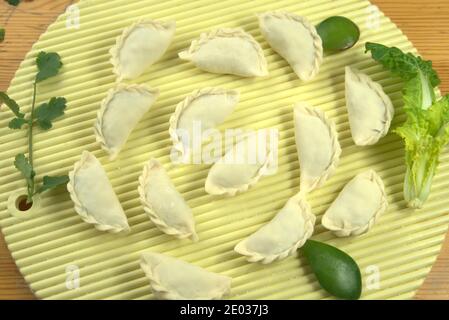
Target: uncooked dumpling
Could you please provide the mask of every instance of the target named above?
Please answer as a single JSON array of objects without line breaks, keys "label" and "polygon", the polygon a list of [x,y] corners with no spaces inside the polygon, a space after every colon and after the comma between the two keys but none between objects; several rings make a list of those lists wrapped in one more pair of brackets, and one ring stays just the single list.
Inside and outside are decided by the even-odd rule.
[{"label": "uncooked dumpling", "polygon": [[[256,184],[269,170],[272,159],[272,152],[270,149],[270,143],[266,143],[265,145],[259,144],[255,141],[255,137],[248,136],[242,139],[226,152],[226,154],[213,165],[210,170],[206,179],[205,186],[206,192],[213,195],[223,195],[234,196],[236,193],[245,191]],[[259,158],[262,153],[263,157]]]},{"label": "uncooked dumpling", "polygon": [[193,40],[189,49],[179,53],[179,57],[184,60],[192,61],[198,68],[209,72],[223,74],[232,74],[245,77],[268,76],[267,63],[262,50],[260,46],[252,36],[240,28],[231,29],[229,28],[221,28],[209,33],[201,33],[199,40]]},{"label": "uncooked dumpling", "polygon": [[167,255],[150,252],[144,252],[141,256],[141,267],[150,281],[150,285],[154,294],[158,299],[177,300],[205,300],[220,299],[229,294],[231,286],[231,278],[214,273],[194,265],[172,257]]},{"label": "uncooked dumpling", "polygon": [[96,140],[100,143],[102,148],[110,155],[110,160],[115,159],[125,143],[134,127],[142,117],[151,107],[159,95],[159,90],[150,88],[143,85],[125,85],[121,84],[109,90],[107,96],[102,102],[101,107],[98,113],[94,129],[95,129]]},{"label": "uncooked dumpling", "polygon": [[362,146],[375,144],[381,138],[387,134],[394,114],[394,109],[391,100],[384,92],[380,84],[372,81],[370,77],[347,66],[345,69],[345,84],[346,102],[348,111],[349,121],[352,137],[356,145]]},{"label": "uncooked dumpling", "polygon": [[341,152],[341,148],[338,139],[335,125],[331,120],[327,118],[323,112],[304,103],[296,103],[294,110],[295,137],[300,166],[300,186],[301,192],[307,193],[321,186],[334,172],[338,163]]},{"label": "uncooked dumpling", "polygon": [[361,234],[367,232],[374,224],[378,218],[387,208],[387,201],[383,183],[381,179],[374,170],[369,170],[356,176],[345,186],[336,199],[331,205],[322,218],[322,225],[329,230],[333,231],[336,235],[342,237]]},{"label": "uncooked dumpling", "polygon": [[174,113],[170,119],[169,133],[173,142],[173,146],[176,151],[182,157],[190,151],[194,137],[193,132],[194,125],[201,125],[201,132],[214,128],[224,122],[227,117],[232,113],[239,100],[239,92],[235,90],[230,90],[219,88],[205,88],[195,91],[178,104]]},{"label": "uncooked dumpling", "polygon": [[118,199],[101,164],[94,155],[87,151],[83,151],[80,161],[74,164],[74,169],[69,174],[70,179],[67,188],[75,206],[75,210],[85,222],[92,224],[100,231],[109,231],[114,233],[122,231],[128,231],[129,227],[126,216]]},{"label": "uncooked dumpling", "polygon": [[163,232],[181,239],[184,238],[189,238],[195,241],[198,239],[195,229],[195,224],[192,212],[180,193],[176,189],[160,163],[156,159],[151,159],[144,167],[142,174],[139,178],[139,186],[138,188],[140,199],[145,211],[155,225]]},{"label": "uncooked dumpling", "polygon": [[300,79],[305,81],[311,79],[317,75],[323,59],[323,51],[321,39],[314,26],[303,17],[287,12],[268,12],[259,15],[259,26],[264,37],[272,48],[288,62]]},{"label": "uncooked dumpling", "polygon": [[315,215],[312,214],[310,207],[303,195],[298,195],[289,199],[285,205],[273,219],[250,236],[236,245],[234,250],[238,253],[244,255],[249,262],[260,262],[264,264],[283,259],[293,254],[298,248],[302,246],[305,242],[313,233],[315,221]]},{"label": "uncooked dumpling", "polygon": [[110,49],[111,61],[114,67],[113,71],[118,77],[118,81],[125,79],[134,79],[142,74],[155,62],[160,59],[167,49],[172,41],[175,31],[176,25],[174,21],[165,22],[150,20],[141,20],[126,28],[121,35],[117,37],[116,44]]}]

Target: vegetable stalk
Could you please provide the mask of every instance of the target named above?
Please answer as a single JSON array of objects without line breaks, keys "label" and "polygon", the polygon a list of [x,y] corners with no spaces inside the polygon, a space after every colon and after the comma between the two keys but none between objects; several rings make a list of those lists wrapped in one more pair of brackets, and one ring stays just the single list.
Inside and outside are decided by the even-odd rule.
[{"label": "vegetable stalk", "polygon": [[439,156],[443,148],[449,141],[449,95],[437,99],[435,92],[440,80],[430,61],[426,61],[410,53],[405,54],[399,49],[394,47],[390,48],[380,44],[372,43],[366,43],[366,50],[371,52],[373,59],[379,62],[393,73],[402,78],[405,82],[403,92],[404,108],[407,118],[404,124],[394,131],[405,140],[405,149],[406,171],[404,185],[404,198],[409,206],[415,208],[421,208],[429,196],[433,179],[439,163]]},{"label": "vegetable stalk", "polygon": [[[34,113],[36,98],[37,83],[35,79],[33,86],[33,95],[31,109],[30,118],[28,122],[28,148],[29,162],[31,167],[33,167],[33,129]],[[27,188],[28,192],[27,203],[31,203],[33,197],[35,193],[35,174],[33,174],[30,178],[30,183],[28,183]]]}]

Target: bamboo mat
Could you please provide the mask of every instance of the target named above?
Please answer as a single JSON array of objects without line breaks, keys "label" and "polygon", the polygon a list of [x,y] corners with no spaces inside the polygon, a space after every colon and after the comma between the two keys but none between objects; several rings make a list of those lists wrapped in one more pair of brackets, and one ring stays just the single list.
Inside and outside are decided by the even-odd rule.
[{"label": "bamboo mat", "polygon": [[[417,0],[411,0],[406,2],[399,0],[377,0],[372,2],[378,5],[382,11],[396,23],[425,57],[432,60],[442,79],[441,91],[449,92],[449,63],[446,58],[449,47],[448,33],[449,27],[449,14],[446,1],[429,1],[425,3]],[[7,32],[6,41],[0,45],[0,89],[5,90],[23,58],[37,38],[47,27],[72,1],[54,0],[38,0],[22,3],[17,9],[0,2],[0,23],[6,27]],[[0,299],[34,298],[16,267],[4,243],[3,238],[0,238]],[[422,299],[443,298],[449,299],[449,250],[449,246],[447,242],[426,281],[417,293],[417,297]]]}]

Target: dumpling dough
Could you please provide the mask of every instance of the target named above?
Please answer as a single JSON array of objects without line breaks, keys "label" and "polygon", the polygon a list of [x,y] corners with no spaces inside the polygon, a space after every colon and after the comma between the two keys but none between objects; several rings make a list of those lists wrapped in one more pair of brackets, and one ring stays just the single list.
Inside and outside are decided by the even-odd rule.
[{"label": "dumpling dough", "polygon": [[307,193],[321,186],[333,173],[337,166],[341,152],[341,148],[338,139],[335,125],[331,120],[327,118],[323,112],[304,103],[296,103],[294,110],[294,120],[296,145],[299,158],[301,176],[300,177],[300,186],[301,192]]},{"label": "dumpling dough", "polygon": [[325,228],[334,232],[337,236],[342,237],[362,234],[366,232],[373,226],[377,219],[387,208],[387,201],[383,182],[374,170],[369,170],[356,176],[345,186],[336,199],[322,217],[322,224]]},{"label": "dumpling dough", "polygon": [[314,26],[303,17],[287,12],[269,12],[258,15],[260,28],[264,37],[272,48],[288,62],[300,79],[304,81],[309,80],[317,75],[323,59],[323,49],[321,39]]},{"label": "dumpling dough", "polygon": [[151,159],[144,167],[142,174],[139,178],[139,185],[138,190],[141,202],[145,211],[153,223],[162,231],[167,234],[172,235],[178,238],[190,238],[197,242],[198,237],[195,231],[195,224],[192,212],[180,193],[176,189],[160,163],[156,159]]},{"label": "dumpling dough", "polygon": [[298,248],[302,246],[305,242],[313,233],[315,221],[315,215],[311,214],[311,209],[304,196],[298,195],[289,199],[285,205],[272,220],[246,239],[240,242],[235,246],[234,250],[238,253],[245,256],[249,262],[259,262],[266,264],[283,259],[293,254]]},{"label": "dumpling dough", "polygon": [[239,92],[235,90],[230,90],[219,88],[204,88],[195,91],[178,104],[174,113],[171,117],[169,131],[174,148],[179,154],[182,157],[189,152],[192,145],[193,133],[194,122],[201,125],[201,131],[205,131],[214,128],[224,122],[227,117],[232,113],[239,100]]},{"label": "dumpling dough", "polygon": [[69,181],[66,187],[75,206],[75,210],[85,222],[92,224],[100,231],[107,231],[115,233],[122,231],[129,231],[129,227],[126,216],[118,199],[101,164],[95,156],[87,151],[83,151],[80,161],[74,164],[74,169],[69,174]]},{"label": "dumpling dough", "polygon": [[203,32],[198,40],[193,40],[189,49],[179,53],[179,57],[184,60],[192,61],[197,67],[205,71],[222,74],[232,74],[245,77],[249,77],[264,76],[268,75],[267,63],[262,50],[260,46],[252,36],[240,28],[231,29],[229,28],[221,28],[207,34]]},{"label": "dumpling dough", "polygon": [[144,252],[141,256],[141,267],[149,279],[152,290],[157,299],[176,300],[205,300],[220,299],[229,294],[231,286],[231,278],[217,274],[167,255],[150,252]]},{"label": "dumpling dough", "polygon": [[394,108],[390,99],[384,92],[381,85],[371,80],[369,76],[352,69],[348,65],[345,69],[345,86],[346,102],[348,111],[349,121],[352,137],[356,145],[362,146],[375,144],[381,138],[387,134],[394,114]]},{"label": "dumpling dough", "polygon": [[113,71],[118,77],[118,81],[125,79],[134,79],[143,74],[148,67],[161,58],[166,51],[172,41],[177,24],[173,21],[165,22],[149,20],[142,20],[135,23],[129,27],[124,29],[123,33],[117,38],[116,43],[110,50],[111,58],[111,62],[114,68]]},{"label": "dumpling dough", "polygon": [[151,107],[159,95],[159,90],[150,88],[143,85],[127,85],[119,84],[115,88],[110,89],[106,97],[102,102],[101,107],[98,113],[94,129],[97,141],[105,151],[109,153],[111,160],[115,159],[125,143],[134,127],[142,117]]},{"label": "dumpling dough", "polygon": [[211,168],[206,179],[205,186],[205,191],[210,194],[215,195],[224,195],[233,196],[240,192],[246,191],[257,183],[261,177],[268,173],[270,168],[272,153],[270,149],[270,143],[266,143],[264,151],[265,155],[262,159],[258,158],[259,152],[263,146],[254,144],[254,140],[249,136],[243,138],[227,151],[225,155],[214,164]]}]

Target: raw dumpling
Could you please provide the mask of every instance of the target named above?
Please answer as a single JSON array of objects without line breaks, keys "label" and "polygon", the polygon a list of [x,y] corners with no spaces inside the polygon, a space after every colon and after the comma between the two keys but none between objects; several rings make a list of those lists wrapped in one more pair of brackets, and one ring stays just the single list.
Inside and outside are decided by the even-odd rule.
[{"label": "raw dumpling", "polygon": [[110,89],[106,97],[102,102],[101,107],[98,113],[94,129],[95,129],[96,140],[100,143],[102,148],[110,154],[110,160],[115,159],[128,138],[132,130],[145,113],[148,111],[159,95],[159,90],[150,88],[143,85],[125,85],[119,84],[115,88]]},{"label": "raw dumpling", "polygon": [[156,159],[151,159],[144,167],[142,175],[139,178],[139,186],[138,188],[140,199],[145,211],[155,225],[162,231],[167,234],[172,235],[178,238],[190,238],[196,242],[198,239],[195,229],[195,224],[191,209],[187,204],[181,195],[176,189],[160,163]]},{"label": "raw dumpling", "polygon": [[387,208],[387,201],[383,182],[373,169],[359,174],[355,177],[345,186],[336,199],[322,217],[322,224],[325,228],[334,232],[337,236],[342,237],[354,235],[359,235],[368,231],[374,224],[377,219]]},{"label": "raw dumpling", "polygon": [[313,25],[308,22],[305,18],[291,13],[283,12],[269,12],[258,15],[260,28],[264,37],[272,48],[288,62],[300,79],[304,81],[312,79],[318,72],[323,59],[323,51],[321,39]]},{"label": "raw dumpling", "polygon": [[[227,151],[225,155],[214,164],[211,168],[206,179],[205,186],[205,191],[210,194],[215,195],[226,195],[233,196],[239,192],[243,192],[247,190],[258,182],[262,176],[268,173],[270,167],[272,154],[269,142],[263,146],[258,144],[249,136],[243,138]],[[257,157],[261,154],[260,150],[265,151],[263,159]]]},{"label": "raw dumpling", "polygon": [[150,281],[150,285],[154,294],[158,299],[179,300],[203,300],[220,299],[229,294],[231,285],[231,278],[217,274],[175,258],[161,254],[149,252],[144,252],[141,256],[141,267]]},{"label": "raw dumpling", "polygon": [[394,114],[394,108],[390,99],[384,92],[381,85],[371,80],[369,76],[354,70],[347,66],[345,69],[345,86],[346,102],[348,110],[349,121],[352,137],[356,145],[362,146],[367,145],[372,145],[378,142],[378,140],[387,134]]},{"label": "raw dumpling", "polygon": [[236,245],[234,249],[237,253],[245,256],[249,262],[259,262],[266,264],[283,259],[293,254],[298,248],[302,246],[305,242],[313,233],[315,221],[315,216],[311,212],[310,206],[302,195],[298,195],[289,199],[286,204],[272,220],[250,236]]},{"label": "raw dumpling", "polygon": [[69,180],[67,188],[73,202],[74,202],[76,211],[85,222],[92,224],[99,230],[112,232],[129,231],[129,227],[126,216],[117,197],[101,164],[94,155],[87,151],[83,151],[80,161],[74,164],[74,169],[69,174]]},{"label": "raw dumpling", "polygon": [[207,34],[203,32],[198,40],[193,40],[189,49],[179,53],[179,57],[184,60],[192,61],[197,67],[205,71],[222,74],[232,74],[245,77],[268,76],[267,63],[262,50],[260,46],[252,36],[240,28],[233,29],[227,28],[221,28]]},{"label": "raw dumpling", "polygon": [[300,188],[302,192],[306,193],[321,186],[334,172],[338,163],[341,152],[341,148],[338,139],[334,123],[326,117],[323,112],[304,103],[296,103],[294,110],[295,137],[300,166]]},{"label": "raw dumpling", "polygon": [[239,92],[235,90],[229,90],[218,88],[206,88],[195,91],[178,104],[174,113],[171,117],[169,131],[173,144],[174,149],[183,157],[191,148],[192,144],[194,123],[201,125],[201,130],[205,131],[209,129],[214,128],[224,122],[227,116],[231,114],[239,100]]},{"label": "raw dumpling", "polygon": [[141,20],[126,28],[121,35],[117,38],[116,43],[110,50],[111,58],[111,62],[114,68],[113,71],[118,77],[118,81],[125,79],[134,79],[143,74],[148,67],[161,58],[166,51],[172,41],[175,32],[176,24],[174,21],[165,22],[149,20]]}]

